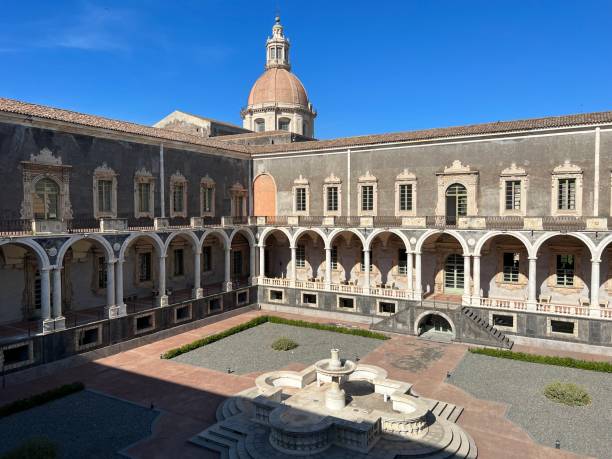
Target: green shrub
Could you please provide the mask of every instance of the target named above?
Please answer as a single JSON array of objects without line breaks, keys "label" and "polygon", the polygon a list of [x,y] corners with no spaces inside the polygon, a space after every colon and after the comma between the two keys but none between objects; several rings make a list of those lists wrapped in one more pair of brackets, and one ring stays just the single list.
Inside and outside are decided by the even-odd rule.
[{"label": "green shrub", "polygon": [[222,332],[202,338],[177,348],[172,349],[162,354],[161,359],[170,359],[204,346],[215,342],[232,335],[268,322],[305,328],[309,328],[359,336],[382,340],[387,340],[389,337],[381,333],[363,329],[355,329],[330,325],[309,322],[298,320],[285,319],[277,316],[271,316],[263,315],[255,318],[239,325],[230,328]]},{"label": "green shrub", "polygon": [[612,363],[601,361],[590,361],[574,359],[569,357],[561,357],[540,355],[486,348],[469,348],[469,352],[494,357],[503,358],[533,363],[545,364],[593,371],[612,373]]},{"label": "green shrub", "polygon": [[0,456],[0,459],[54,459],[58,457],[57,445],[45,437],[35,437],[28,440],[20,446]]},{"label": "green shrub", "polygon": [[83,390],[85,387],[83,383],[79,382],[74,382],[76,383],[67,384],[33,396],[15,401],[6,405],[0,406],[0,418],[8,416],[29,409]]},{"label": "green shrub", "polygon": [[274,341],[271,346],[274,350],[281,351],[288,351],[296,348],[300,345],[295,341],[286,337],[281,337]]},{"label": "green shrub", "polygon": [[583,406],[591,404],[591,399],[588,393],[583,388],[572,383],[553,382],[547,385],[544,390],[544,395],[549,399],[555,402],[571,406]]}]

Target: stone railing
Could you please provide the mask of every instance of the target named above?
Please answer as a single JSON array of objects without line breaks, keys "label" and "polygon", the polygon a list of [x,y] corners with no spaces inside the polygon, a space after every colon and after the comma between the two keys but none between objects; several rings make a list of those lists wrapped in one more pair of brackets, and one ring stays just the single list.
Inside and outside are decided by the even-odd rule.
[{"label": "stone railing", "polygon": [[536,302],[533,307],[530,307],[528,301],[517,299],[487,298],[479,298],[476,305],[482,307],[496,309],[502,309],[522,311],[527,311],[559,315],[581,317],[587,317],[607,319],[612,319],[612,308],[604,307],[599,307],[572,305],[556,303],[548,303]]}]

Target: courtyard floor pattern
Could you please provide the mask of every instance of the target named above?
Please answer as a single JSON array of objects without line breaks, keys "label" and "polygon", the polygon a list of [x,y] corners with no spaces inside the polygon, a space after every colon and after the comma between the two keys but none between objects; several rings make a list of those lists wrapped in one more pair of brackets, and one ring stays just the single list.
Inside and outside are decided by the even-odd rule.
[{"label": "courtyard floor pattern", "polygon": [[160,412],[86,390],[28,410],[0,419],[0,456],[32,438],[46,437],[58,446],[58,458],[107,458],[120,457],[117,452],[151,435],[152,425]]},{"label": "courtyard floor pattern", "polygon": [[[172,359],[174,361],[203,367],[223,372],[229,371],[240,375],[278,370],[294,364],[311,365],[319,360],[329,358],[330,349],[335,348],[340,349],[341,358],[353,360],[358,356],[363,356],[382,344],[382,340],[281,324],[265,323],[186,353]],[[299,346],[291,351],[277,351],[271,348],[272,342],[281,337],[287,337],[297,342]]]},{"label": "courtyard floor pattern", "polygon": [[[467,353],[452,374],[449,381],[476,397],[510,404],[507,415],[512,421],[524,427],[535,440],[546,445],[554,445],[558,439],[563,448],[577,453],[593,455],[599,458],[612,458],[611,446],[612,404],[612,376],[608,373],[604,373],[516,361]],[[554,381],[571,382],[584,387],[591,397],[592,402],[589,406],[572,407],[552,402],[543,395],[544,386]]]}]

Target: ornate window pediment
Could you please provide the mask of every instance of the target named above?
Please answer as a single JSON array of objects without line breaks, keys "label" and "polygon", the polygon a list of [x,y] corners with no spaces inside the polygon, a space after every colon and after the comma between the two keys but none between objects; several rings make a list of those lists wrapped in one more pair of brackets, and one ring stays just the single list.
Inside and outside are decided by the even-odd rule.
[{"label": "ornate window pediment", "polygon": [[377,216],[377,178],[371,174],[369,170],[363,176],[358,177],[358,216]]},{"label": "ornate window pediment", "polygon": [[93,194],[94,218],[116,218],[117,214],[117,173],[105,163],[95,169],[93,175]]},{"label": "ornate window pediment", "polygon": [[446,201],[446,194],[447,190],[451,185],[458,184],[466,188],[467,195],[466,210],[467,216],[476,216],[478,213],[477,198],[478,194],[479,172],[471,169],[470,165],[463,165],[460,160],[454,160],[452,165],[444,168],[442,172],[436,173],[438,186],[436,212],[436,216],[447,216]]},{"label": "ornate window pediment", "polygon": [[309,215],[310,203],[310,188],[309,181],[301,175],[294,181],[292,189],[293,201],[293,214],[299,216],[305,216]]},{"label": "ornate window pediment", "polygon": [[155,180],[151,172],[144,167],[143,167],[135,172],[134,179],[134,212],[136,218],[154,218],[154,192]]},{"label": "ornate window pediment", "polygon": [[215,182],[208,174],[200,179],[200,212],[201,216],[214,216],[215,212]]},{"label": "ornate window pediment", "polygon": [[529,184],[529,179],[526,170],[518,166],[513,162],[510,167],[503,169],[500,174],[499,187],[499,211],[501,216],[525,216],[527,208],[527,199]]},{"label": "ornate window pediment", "polygon": [[21,205],[21,218],[30,220],[35,218],[59,220],[64,221],[72,219],[72,210],[69,193],[70,177],[71,166],[62,164],[61,157],[54,156],[50,149],[44,147],[38,155],[31,155],[29,161],[22,161],[23,199]]},{"label": "ornate window pediment", "polygon": [[323,192],[323,204],[324,216],[341,216],[342,192],[342,180],[332,173],[324,179]]},{"label": "ornate window pediment", "polygon": [[569,160],[565,160],[563,164],[554,168],[551,175],[551,216],[562,216],[566,215],[573,216],[582,216],[583,172],[579,166],[572,164]]}]

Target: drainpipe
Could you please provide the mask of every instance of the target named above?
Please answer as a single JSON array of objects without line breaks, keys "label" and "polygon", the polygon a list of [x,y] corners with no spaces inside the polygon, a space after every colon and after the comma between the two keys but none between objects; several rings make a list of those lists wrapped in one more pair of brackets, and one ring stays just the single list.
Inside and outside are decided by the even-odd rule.
[{"label": "drainpipe", "polygon": [[595,150],[594,173],[594,183],[593,206],[593,216],[597,217],[599,213],[599,192],[600,170],[600,129],[598,126],[595,130]]},{"label": "drainpipe", "polygon": [[346,215],[349,216],[351,215],[351,151],[349,148],[347,151],[347,206]]},{"label": "drainpipe", "polygon": [[164,161],[164,148],[163,143],[160,146],[160,188],[161,210],[161,218],[165,218],[165,184]]}]

